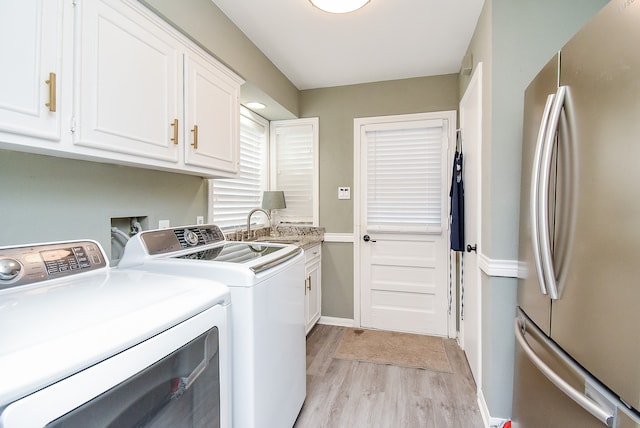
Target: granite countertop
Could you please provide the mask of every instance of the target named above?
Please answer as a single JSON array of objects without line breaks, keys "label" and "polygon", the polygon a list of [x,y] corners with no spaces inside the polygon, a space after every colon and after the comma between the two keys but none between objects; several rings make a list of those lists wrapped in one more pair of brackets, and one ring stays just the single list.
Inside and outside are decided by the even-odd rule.
[{"label": "granite countertop", "polygon": [[[270,228],[264,228],[256,230],[256,234],[255,238],[247,239],[244,235],[242,240],[249,242],[265,242],[284,243],[296,245],[304,250],[308,249],[324,241],[324,228],[319,227],[297,226],[277,226],[278,236],[274,237],[269,236]],[[237,234],[229,234],[227,237],[228,240],[239,240]]]}]

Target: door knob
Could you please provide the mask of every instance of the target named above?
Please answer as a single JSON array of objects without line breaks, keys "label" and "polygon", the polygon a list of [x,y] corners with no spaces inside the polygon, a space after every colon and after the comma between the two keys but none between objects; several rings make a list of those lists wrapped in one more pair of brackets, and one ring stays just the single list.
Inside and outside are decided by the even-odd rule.
[{"label": "door knob", "polygon": [[477,244],[474,244],[472,247],[469,243],[466,248],[467,252],[472,252],[472,251],[477,253]]},{"label": "door knob", "polygon": [[367,242],[371,241],[372,242],[376,242],[376,240],[372,240],[370,236],[368,235],[364,235],[363,238],[364,241]]}]

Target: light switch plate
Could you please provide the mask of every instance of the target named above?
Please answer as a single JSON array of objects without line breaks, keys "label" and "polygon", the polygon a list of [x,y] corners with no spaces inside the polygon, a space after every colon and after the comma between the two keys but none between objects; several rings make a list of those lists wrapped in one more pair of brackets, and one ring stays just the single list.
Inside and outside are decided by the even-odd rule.
[{"label": "light switch plate", "polygon": [[338,199],[343,200],[349,200],[350,198],[350,187],[338,187]]},{"label": "light switch plate", "polygon": [[158,227],[160,229],[165,229],[170,227],[170,220],[159,220]]}]

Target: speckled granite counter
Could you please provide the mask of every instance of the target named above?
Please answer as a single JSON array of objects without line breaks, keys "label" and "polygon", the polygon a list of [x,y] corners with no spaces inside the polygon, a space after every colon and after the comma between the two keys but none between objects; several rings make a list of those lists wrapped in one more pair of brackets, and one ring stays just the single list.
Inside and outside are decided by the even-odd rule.
[{"label": "speckled granite counter", "polygon": [[234,241],[241,240],[248,241],[271,242],[284,242],[296,245],[306,250],[324,241],[324,228],[320,227],[294,226],[278,226],[277,228],[279,235],[276,237],[269,236],[270,228],[263,228],[255,230],[255,236],[248,240],[245,232],[231,233],[226,236],[227,240]]}]

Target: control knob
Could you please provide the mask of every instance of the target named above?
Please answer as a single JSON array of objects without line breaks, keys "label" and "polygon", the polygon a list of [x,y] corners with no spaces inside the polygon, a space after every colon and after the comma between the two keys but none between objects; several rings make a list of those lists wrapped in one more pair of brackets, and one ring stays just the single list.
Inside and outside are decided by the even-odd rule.
[{"label": "control knob", "polygon": [[192,230],[186,230],[185,229],[184,238],[186,242],[189,246],[193,246],[197,245],[199,241],[198,236],[196,232]]},{"label": "control knob", "polygon": [[15,278],[21,273],[22,267],[18,260],[11,258],[0,258],[0,281],[7,281],[11,280]]}]

